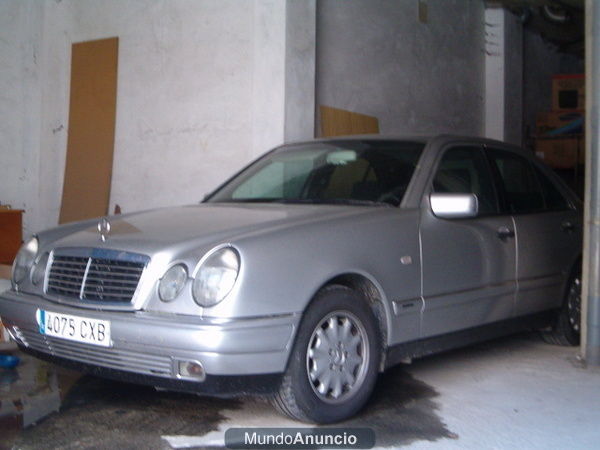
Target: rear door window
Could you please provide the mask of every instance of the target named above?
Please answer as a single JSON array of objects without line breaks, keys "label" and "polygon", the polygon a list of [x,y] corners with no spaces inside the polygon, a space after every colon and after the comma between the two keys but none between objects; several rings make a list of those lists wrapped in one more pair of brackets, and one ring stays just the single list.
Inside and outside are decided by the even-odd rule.
[{"label": "rear door window", "polygon": [[553,181],[548,178],[539,168],[535,167],[535,171],[538,178],[539,179],[544,196],[546,209],[556,211],[570,209],[570,205]]},{"label": "rear door window", "polygon": [[537,168],[525,158],[511,152],[493,149],[488,149],[487,153],[489,156],[501,182],[502,204],[502,211],[513,214],[521,214],[568,209],[568,203],[553,183]]}]

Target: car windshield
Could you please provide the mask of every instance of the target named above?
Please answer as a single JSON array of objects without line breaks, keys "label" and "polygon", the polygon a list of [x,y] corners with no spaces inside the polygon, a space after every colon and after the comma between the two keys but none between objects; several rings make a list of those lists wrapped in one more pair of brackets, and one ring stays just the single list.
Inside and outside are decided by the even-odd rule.
[{"label": "car windshield", "polygon": [[413,173],[424,144],[416,142],[355,140],[357,141],[331,141],[292,145],[280,147],[252,164],[208,197],[207,202],[249,202],[312,203],[370,205],[390,204],[396,206],[400,204]]}]

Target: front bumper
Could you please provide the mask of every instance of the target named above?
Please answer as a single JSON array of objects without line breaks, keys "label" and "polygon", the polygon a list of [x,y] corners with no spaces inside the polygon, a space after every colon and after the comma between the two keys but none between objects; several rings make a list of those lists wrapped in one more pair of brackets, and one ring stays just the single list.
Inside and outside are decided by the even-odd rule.
[{"label": "front bumper", "polygon": [[[245,390],[239,376],[260,380],[263,375],[282,374],[285,369],[300,315],[294,314],[259,318],[227,320],[136,312],[97,311],[54,303],[38,296],[8,291],[0,294],[0,316],[5,326],[23,349],[37,356],[104,376],[181,390],[190,390],[218,394],[230,391],[231,386],[238,385],[240,393]],[[106,348],[52,337],[40,334],[36,316],[37,309],[95,319],[109,320],[111,325],[111,347]],[[204,381],[188,380],[178,374],[179,361],[198,361],[207,375]]]}]

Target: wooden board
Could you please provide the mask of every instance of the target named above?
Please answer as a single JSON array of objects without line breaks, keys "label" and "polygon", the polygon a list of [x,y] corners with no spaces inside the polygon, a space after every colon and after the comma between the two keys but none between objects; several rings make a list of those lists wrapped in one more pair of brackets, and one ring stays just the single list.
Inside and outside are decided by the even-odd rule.
[{"label": "wooden board", "polygon": [[379,134],[379,128],[378,119],[375,117],[345,110],[321,105],[320,110],[321,136],[328,137],[346,135],[369,134]]},{"label": "wooden board", "polygon": [[72,44],[72,51],[69,124],[66,162],[62,201],[59,222],[63,223],[101,216],[108,213],[113,157],[116,110],[118,49],[118,37]]}]

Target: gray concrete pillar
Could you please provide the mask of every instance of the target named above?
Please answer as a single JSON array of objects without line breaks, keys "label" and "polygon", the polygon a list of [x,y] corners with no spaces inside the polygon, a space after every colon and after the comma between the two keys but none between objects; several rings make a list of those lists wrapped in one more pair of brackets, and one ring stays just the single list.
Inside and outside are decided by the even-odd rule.
[{"label": "gray concrete pillar", "polygon": [[308,139],[314,137],[315,92],[316,6],[315,0],[255,0],[254,9],[253,105],[252,118],[253,139],[252,148],[253,156],[258,156],[271,147],[291,140]]},{"label": "gray concrete pillar", "polygon": [[592,0],[586,0],[586,9],[586,134],[587,138],[586,151],[586,188],[583,274],[583,288],[582,295],[583,305],[582,328],[582,344],[583,356],[588,365],[599,366],[600,362],[600,163],[598,158],[600,149],[600,9],[600,2]]}]

